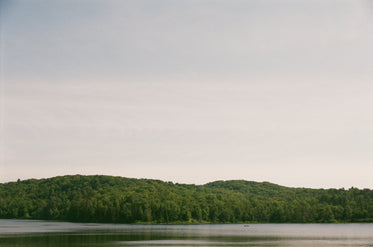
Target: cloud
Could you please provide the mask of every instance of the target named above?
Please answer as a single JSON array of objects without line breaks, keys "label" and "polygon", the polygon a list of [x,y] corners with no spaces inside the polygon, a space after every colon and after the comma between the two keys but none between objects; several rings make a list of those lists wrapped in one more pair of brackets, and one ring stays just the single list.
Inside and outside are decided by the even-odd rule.
[{"label": "cloud", "polygon": [[[239,83],[175,83],[171,82],[145,83],[124,83],[120,82],[102,83],[73,82],[57,84],[49,83],[32,83],[28,85],[6,85],[5,118],[6,141],[5,166],[17,173],[19,168],[32,166],[55,167],[65,166],[71,172],[96,170],[111,174],[118,170],[134,176],[145,176],[138,173],[141,169],[133,168],[138,166],[158,174],[159,169],[182,170],[190,166],[204,166],[203,170],[213,169],[218,171],[229,165],[233,170],[229,174],[234,177],[252,169],[258,170],[255,174],[265,179],[264,172],[273,167],[283,166],[285,175],[288,165],[301,167],[329,165],[344,167],[352,163],[368,164],[371,159],[370,150],[372,137],[371,118],[367,113],[372,105],[370,84],[354,84],[325,81],[317,83],[309,82],[288,81],[280,84],[275,82]],[[223,176],[218,172],[210,178]],[[169,178],[180,173],[163,176]],[[269,172],[269,178],[274,174]]]},{"label": "cloud", "polygon": [[273,1],[237,2],[228,4],[223,1],[217,1],[201,3],[193,2],[157,2],[151,3],[147,1],[127,2],[109,2],[105,4],[96,2],[88,5],[82,2],[75,6],[67,2],[55,4],[33,4],[23,3],[9,13],[5,19],[5,47],[6,74],[9,78],[22,76],[28,78],[109,78],[132,78],[147,75],[151,78],[166,78],[173,76],[199,78],[218,76],[228,78],[234,77],[247,78],[270,75],[274,78],[280,76],[313,76],[317,74],[334,76],[342,70],[350,74],[371,73],[369,48],[373,38],[368,32],[371,28],[362,5],[358,2],[343,2],[339,4],[317,1],[299,4],[292,1],[279,2]]},{"label": "cloud", "polygon": [[[310,185],[317,186],[326,182],[323,167],[328,171],[341,167],[341,179],[348,173],[361,176],[354,164],[364,170],[371,161],[372,117],[368,114],[373,104],[371,97],[372,59],[371,16],[360,1],[315,1],[309,2],[287,1],[137,1],[50,2],[40,1],[19,1],[11,4],[3,20],[4,80],[2,93],[4,152],[3,168],[7,171],[1,179],[36,176],[39,169],[45,170],[42,176],[67,173],[100,173],[155,177],[186,182],[197,168],[204,175],[188,180],[199,183],[225,176],[257,180],[263,179],[291,185],[298,184],[314,168]],[[368,179],[354,183],[368,184]]]}]

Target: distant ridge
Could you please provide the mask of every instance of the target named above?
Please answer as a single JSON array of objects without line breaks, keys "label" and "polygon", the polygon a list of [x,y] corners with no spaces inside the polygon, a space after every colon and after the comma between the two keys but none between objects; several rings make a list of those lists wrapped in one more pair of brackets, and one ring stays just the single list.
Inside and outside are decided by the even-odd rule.
[{"label": "distant ridge", "polygon": [[271,222],[275,223],[294,222],[304,223],[323,222],[373,222],[373,190],[366,189],[360,190],[355,188],[347,189],[321,189],[291,188],[267,182],[257,182],[241,180],[215,181],[203,185],[181,184],[151,179],[140,179],[98,175],[87,176],[79,175],[69,175],[43,179],[31,179],[0,184],[0,218],[36,219],[83,222],[142,223],[151,224],[216,223]]}]

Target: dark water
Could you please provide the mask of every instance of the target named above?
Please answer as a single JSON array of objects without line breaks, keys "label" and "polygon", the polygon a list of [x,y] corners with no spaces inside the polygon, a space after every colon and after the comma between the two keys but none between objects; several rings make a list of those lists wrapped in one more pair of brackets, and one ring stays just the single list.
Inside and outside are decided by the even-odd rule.
[{"label": "dark water", "polygon": [[373,246],[373,224],[251,224],[247,226],[240,224],[216,225],[174,225],[170,226],[156,225],[151,226],[143,225],[97,224],[83,224],[37,221],[11,220],[0,220],[0,247],[21,246],[31,247],[60,246],[159,246],[306,246]]}]

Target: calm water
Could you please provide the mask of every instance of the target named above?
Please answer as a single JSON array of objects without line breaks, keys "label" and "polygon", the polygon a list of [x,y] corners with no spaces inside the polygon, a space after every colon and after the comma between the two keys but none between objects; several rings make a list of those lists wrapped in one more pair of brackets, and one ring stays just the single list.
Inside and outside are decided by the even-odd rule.
[{"label": "calm water", "polygon": [[40,247],[49,246],[135,246],[254,246],[367,246],[373,246],[373,224],[251,224],[247,227],[242,224],[216,225],[181,225],[167,226],[157,225],[153,226],[110,224],[83,224],[37,221],[11,220],[0,220],[0,247],[21,246],[36,246]]}]

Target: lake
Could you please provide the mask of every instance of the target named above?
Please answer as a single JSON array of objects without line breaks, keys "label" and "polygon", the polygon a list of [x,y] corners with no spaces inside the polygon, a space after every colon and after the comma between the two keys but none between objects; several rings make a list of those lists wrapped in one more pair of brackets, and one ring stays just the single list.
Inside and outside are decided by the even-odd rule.
[{"label": "lake", "polygon": [[216,246],[300,246],[304,247],[311,246],[373,246],[373,224],[252,224],[246,225],[242,224],[210,225],[139,225],[117,224],[94,224],[58,222],[27,220],[0,220],[0,247],[23,246],[29,247],[62,246],[94,246],[98,247],[103,246]]}]

